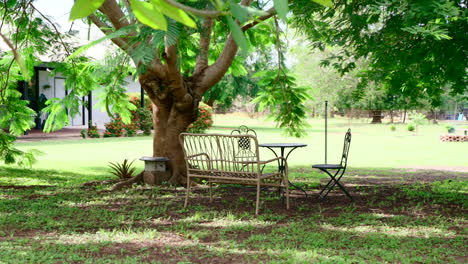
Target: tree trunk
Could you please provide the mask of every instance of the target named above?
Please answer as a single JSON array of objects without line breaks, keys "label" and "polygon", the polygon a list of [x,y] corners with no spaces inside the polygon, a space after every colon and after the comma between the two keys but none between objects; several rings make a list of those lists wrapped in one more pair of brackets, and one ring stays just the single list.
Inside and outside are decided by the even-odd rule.
[{"label": "tree trunk", "polygon": [[[187,130],[188,126],[196,120],[199,101],[195,95],[191,96],[193,83],[189,83],[184,80],[180,83],[176,84],[165,84],[161,83],[157,84],[153,81],[147,81],[152,77],[141,77],[140,84],[144,87],[145,91],[149,91],[148,95],[152,102],[153,110],[153,124],[154,128],[153,149],[153,157],[165,157],[170,160],[166,163],[168,172],[162,173],[153,173],[153,178],[145,178],[145,182],[152,184],[159,184],[166,182],[176,185],[182,185],[186,183],[186,167],[182,147],[179,141],[179,135]],[[183,96],[179,98],[175,96],[166,96],[164,93],[158,94],[150,92],[161,88],[155,88],[155,84],[168,92],[184,89],[188,92]]]},{"label": "tree trunk", "polygon": [[430,110],[432,121],[433,124],[438,124],[436,111],[433,109]]},{"label": "tree trunk", "polygon": [[373,110],[371,111],[372,115],[372,119],[373,118],[371,122],[371,124],[381,124],[382,122],[382,111],[380,110]]},{"label": "tree trunk", "polygon": [[390,110],[390,119],[391,119],[390,121],[393,125],[394,121],[394,115],[393,110]]},{"label": "tree trunk", "polygon": [[162,179],[155,179],[155,183],[167,182],[178,185],[186,183],[186,167],[181,144],[180,146],[179,137],[180,133],[185,132],[187,128],[196,118],[196,112],[181,112],[173,105],[161,105],[158,107],[153,107],[154,130],[153,151],[153,157],[165,157],[169,158],[168,167],[169,174],[161,174]]},{"label": "tree trunk", "polygon": [[403,114],[403,122],[402,123],[404,124],[406,120],[406,113],[407,111],[405,107]]}]

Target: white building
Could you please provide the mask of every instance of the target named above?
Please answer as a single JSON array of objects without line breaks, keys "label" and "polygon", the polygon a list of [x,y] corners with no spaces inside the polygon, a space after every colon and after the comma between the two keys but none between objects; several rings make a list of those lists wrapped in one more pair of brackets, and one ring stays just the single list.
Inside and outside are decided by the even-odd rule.
[{"label": "white building", "polygon": [[[26,100],[30,102],[29,106],[38,113],[39,101],[44,99],[59,98],[63,98],[68,92],[65,88],[65,79],[62,75],[58,74],[54,76],[50,74],[52,69],[45,64],[35,66],[35,74],[33,78],[33,84],[29,85],[25,82],[20,82],[19,86],[19,90],[22,94],[22,99]],[[96,106],[97,101],[98,99],[96,94],[92,93],[91,94],[82,98],[81,106],[78,114],[72,118],[70,116],[70,122],[69,126],[84,126],[89,124],[89,120],[94,125],[101,127],[106,123],[110,121],[110,118],[106,112],[101,110],[101,108]],[[127,89],[129,93],[139,93],[143,96],[143,90],[138,82],[135,82],[131,76],[126,77],[127,85]],[[36,128],[42,129],[46,116],[45,114],[36,119]],[[89,101],[91,101],[91,109],[86,108]]]}]

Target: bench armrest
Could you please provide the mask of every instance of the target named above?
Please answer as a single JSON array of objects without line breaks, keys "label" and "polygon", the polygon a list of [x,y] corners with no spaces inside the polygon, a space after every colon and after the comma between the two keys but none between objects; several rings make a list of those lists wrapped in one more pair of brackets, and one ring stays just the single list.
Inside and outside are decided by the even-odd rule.
[{"label": "bench armrest", "polygon": [[263,161],[259,161],[260,164],[265,164],[275,161],[283,160],[284,163],[287,168],[287,160],[285,158],[281,157],[276,157],[278,158],[274,158],[269,160]]},{"label": "bench armrest", "polygon": [[200,154],[190,155],[192,156],[187,156],[186,159],[189,160],[199,156],[205,156],[208,161],[209,159],[209,155],[205,153],[198,153]]}]

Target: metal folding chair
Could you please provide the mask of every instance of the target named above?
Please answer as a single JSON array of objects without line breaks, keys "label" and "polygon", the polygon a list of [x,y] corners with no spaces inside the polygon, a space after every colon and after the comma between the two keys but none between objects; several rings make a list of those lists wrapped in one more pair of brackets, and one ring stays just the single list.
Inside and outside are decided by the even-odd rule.
[{"label": "metal folding chair", "polygon": [[[353,199],[343,185],[339,181],[343,176],[346,170],[350,144],[351,140],[351,129],[348,129],[344,139],[344,144],[343,151],[340,164],[318,164],[311,166],[324,172],[331,178],[329,181],[321,191],[319,195],[319,199],[324,199],[333,188],[337,185],[351,200]],[[333,170],[336,173],[332,174]]]}]

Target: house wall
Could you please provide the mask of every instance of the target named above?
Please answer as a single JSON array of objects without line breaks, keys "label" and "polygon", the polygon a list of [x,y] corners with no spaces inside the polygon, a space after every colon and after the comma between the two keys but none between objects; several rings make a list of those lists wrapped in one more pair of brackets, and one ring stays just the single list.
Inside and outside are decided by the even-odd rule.
[{"label": "house wall", "polygon": [[[65,79],[61,74],[51,75],[50,72],[43,70],[38,70],[39,97],[42,93],[47,99],[55,98],[63,98],[68,93],[65,89]],[[105,110],[98,104],[100,91],[94,91],[92,94],[92,124],[102,128],[106,122],[111,121]],[[87,108],[85,108],[83,112],[82,102],[80,102],[79,113],[73,117],[69,117],[70,122],[69,126],[82,126],[88,124],[89,117]],[[133,80],[132,76],[126,77],[127,87],[127,91],[133,93],[140,93],[140,84]],[[46,115],[42,114],[40,119],[45,121]],[[84,97],[86,104],[89,97]],[[84,124],[83,121],[83,115],[84,117]]]}]

